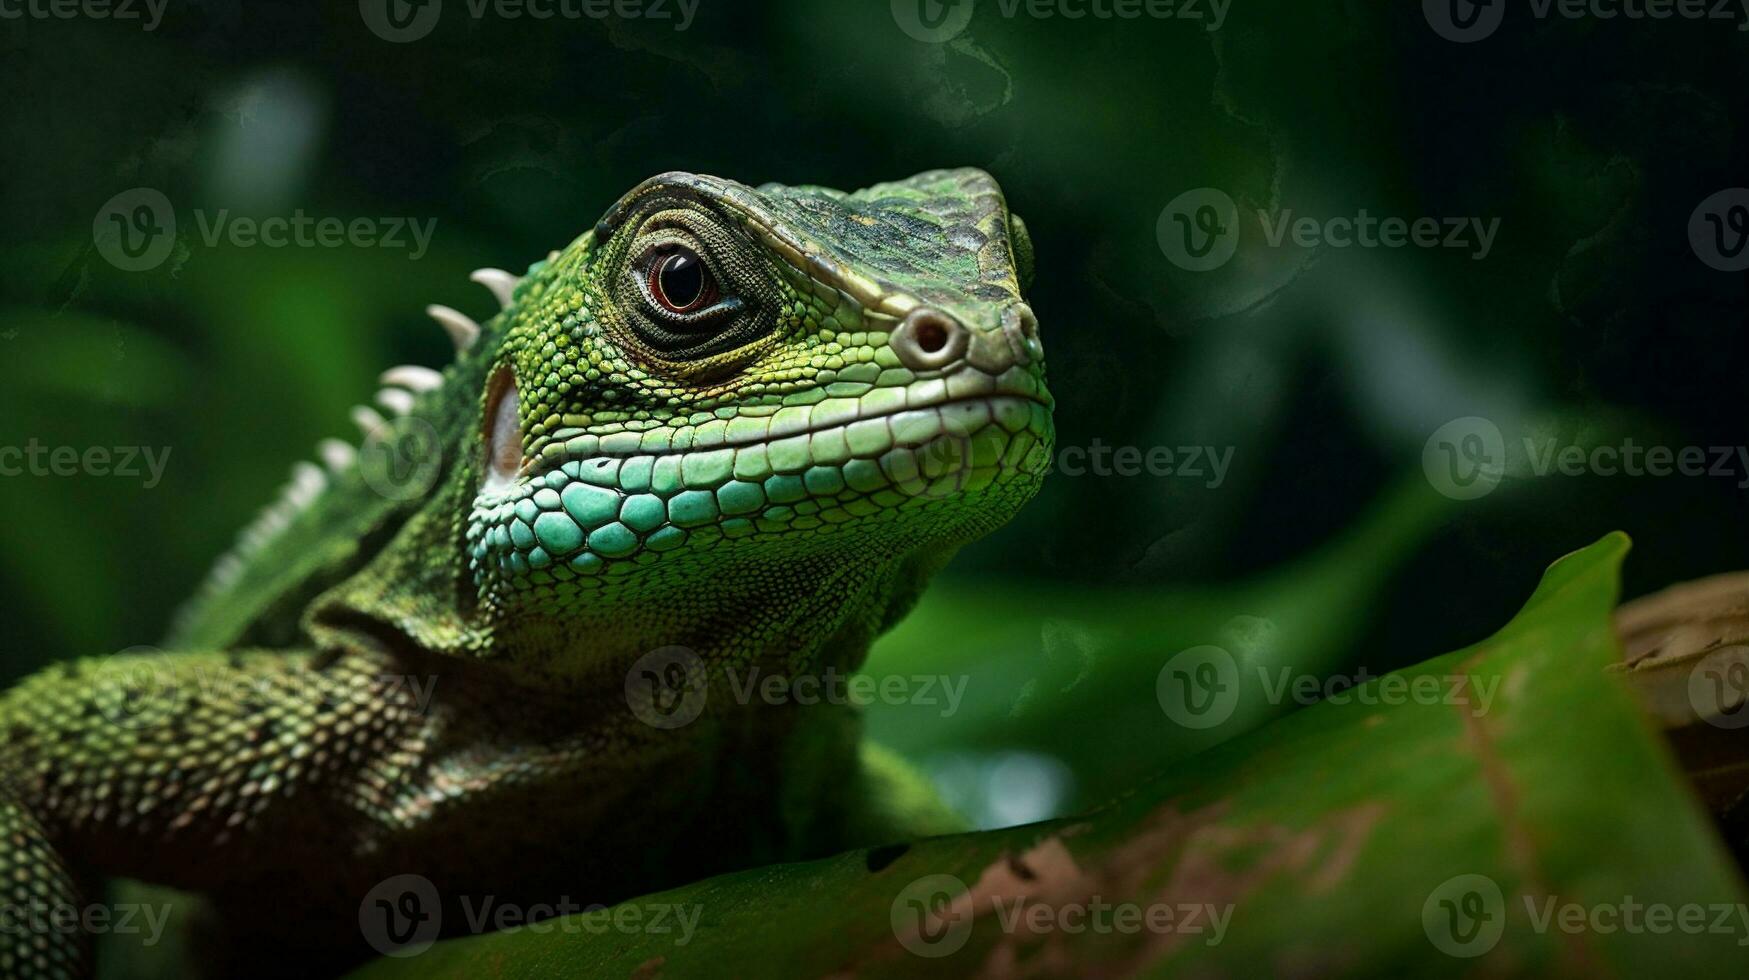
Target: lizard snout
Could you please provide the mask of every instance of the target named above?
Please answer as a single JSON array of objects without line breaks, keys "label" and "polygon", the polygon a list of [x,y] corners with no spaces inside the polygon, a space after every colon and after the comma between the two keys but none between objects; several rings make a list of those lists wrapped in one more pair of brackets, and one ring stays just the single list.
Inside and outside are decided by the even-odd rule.
[{"label": "lizard snout", "polygon": [[1043,353],[1038,334],[1037,318],[1028,304],[1017,301],[1003,308],[998,326],[974,331],[953,315],[933,306],[919,306],[910,311],[888,341],[904,366],[914,371],[939,370],[963,361],[985,372],[996,374],[1015,366],[1024,366],[1042,359]]}]

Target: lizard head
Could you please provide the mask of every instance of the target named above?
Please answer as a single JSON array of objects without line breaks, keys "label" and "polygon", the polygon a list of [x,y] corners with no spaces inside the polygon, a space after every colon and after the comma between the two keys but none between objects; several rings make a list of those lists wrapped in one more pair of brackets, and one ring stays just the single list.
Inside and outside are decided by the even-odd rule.
[{"label": "lizard head", "polygon": [[633,658],[663,646],[684,646],[707,658],[784,660],[788,670],[854,666],[872,638],[906,611],[929,576],[962,545],[1006,522],[1038,488],[1050,457],[1053,426],[1036,320],[1023,295],[1033,258],[1024,227],[985,172],[940,170],[850,193],[814,187],[747,186],[718,178],[673,172],[643,182],[614,204],[594,227],[520,276],[488,268],[474,274],[501,306],[483,325],[448,307],[428,308],[454,339],[459,356],[441,372],[405,364],[383,373],[386,419],[365,405],[352,410],[366,437],[357,449],[331,438],[318,447],[322,465],[298,463],[285,493],[242,533],[176,621],[175,642],[201,646],[272,645],[306,639],[327,650],[388,646],[528,667],[531,678],[602,681]]},{"label": "lizard head", "polygon": [[491,356],[479,412],[479,445],[465,521],[466,556],[482,614],[547,650],[562,636],[629,651],[672,642],[703,649],[765,647],[790,653],[841,630],[853,647],[903,614],[926,577],[961,545],[1006,522],[1039,486],[1049,455],[1053,424],[1035,315],[1021,295],[1032,247],[993,179],[979,170],[935,171],[849,194],[815,187],[748,186],[713,177],[674,172],[650,179],[623,196],[589,232],[533,269],[484,337]]}]

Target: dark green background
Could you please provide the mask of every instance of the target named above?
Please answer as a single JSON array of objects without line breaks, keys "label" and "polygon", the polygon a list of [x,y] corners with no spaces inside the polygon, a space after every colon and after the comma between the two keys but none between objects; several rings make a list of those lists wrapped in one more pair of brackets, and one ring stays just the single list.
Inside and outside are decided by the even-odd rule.
[{"label": "dark green background", "polygon": [[[1413,1],[1235,0],[1219,33],[1187,20],[1003,17],[998,0],[981,0],[968,30],[948,44],[919,43],[899,29],[887,3],[701,1],[696,21],[475,19],[453,0],[429,37],[392,45],[370,32],[356,4],[170,2],[159,28],[87,19],[0,20],[5,227],[0,276],[0,444],[170,447],[162,485],[114,477],[0,477],[0,589],[8,631],[0,674],[12,677],[52,659],[155,642],[173,608],[320,437],[354,435],[346,416],[388,364],[445,362],[448,342],[419,312],[430,301],[485,315],[491,300],[465,277],[475,266],[521,267],[573,238],[637,180],[667,169],[850,188],[939,166],[978,165],[996,174],[1037,244],[1036,287],[1063,445],[1234,446],[1234,470],[1219,489],[1192,478],[1057,476],[1011,527],[965,551],[951,577],[1093,589],[1235,581],[1279,565],[1354,525],[1388,486],[1420,473],[1423,443],[1446,420],[1487,415],[1515,438],[1521,418],[1556,418],[1562,439],[1604,438],[1680,447],[1744,443],[1745,276],[1708,269],[1689,246],[1688,217],[1707,195],[1749,181],[1741,124],[1749,89],[1739,22],[1533,21],[1515,11],[1498,35],[1471,46],[1441,40]],[[1526,482],[1462,507],[1392,580],[1356,658],[1379,668],[1415,661],[1491,633],[1527,594],[1548,561],[1617,527],[1634,535],[1628,594],[1743,565],[1749,510],[1733,478],[1556,478]],[[1249,251],[1217,273],[1185,273],[1164,258],[1154,226],[1169,200],[1202,185],[1222,188],[1247,208],[1292,208],[1296,214],[1499,217],[1499,238],[1486,262],[1454,250]],[[229,214],[435,219],[429,255],[391,249],[208,246],[195,217]],[[112,195],[142,185],[167,194],[180,221],[178,254],[153,271],[121,272],[94,250],[91,223]]]}]

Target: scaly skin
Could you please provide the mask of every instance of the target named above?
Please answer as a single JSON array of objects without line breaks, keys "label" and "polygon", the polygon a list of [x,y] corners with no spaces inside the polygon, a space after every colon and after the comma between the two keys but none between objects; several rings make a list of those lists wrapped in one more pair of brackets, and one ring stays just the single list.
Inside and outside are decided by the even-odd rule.
[{"label": "scaly skin", "polygon": [[[500,903],[608,902],[724,870],[948,829],[952,822],[903,771],[860,748],[854,708],[738,700],[729,674],[805,678],[853,670],[958,547],[1004,523],[1039,486],[1052,428],[1035,321],[1020,295],[1031,246],[987,174],[957,169],[847,194],[668,173],[635,188],[592,230],[518,279],[485,275],[505,308],[481,328],[441,308],[461,351],[442,374],[400,368],[384,376],[413,392],[380,397],[395,418],[357,412],[369,434],[360,452],[325,444],[326,470],[301,464],[286,497],[252,526],[177,622],[171,654],[132,654],[50,667],[0,699],[0,899],[10,907],[83,906],[104,877],[123,876],[204,894],[225,918],[216,936],[262,963],[328,968],[367,956],[359,909],[374,884],[405,872],[429,878],[444,904],[446,928],[465,925],[457,900],[492,894]],[[0,974],[33,978],[85,976],[91,942],[80,930],[0,931]],[[676,255],[700,256],[716,289],[696,287]]]}]

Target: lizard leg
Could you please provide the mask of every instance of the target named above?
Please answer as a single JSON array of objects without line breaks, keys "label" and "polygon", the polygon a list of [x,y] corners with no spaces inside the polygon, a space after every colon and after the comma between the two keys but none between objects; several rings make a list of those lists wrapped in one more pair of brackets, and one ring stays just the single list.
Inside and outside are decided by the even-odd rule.
[{"label": "lizard leg", "polygon": [[[0,856],[0,897],[46,893],[57,901],[77,895],[74,882],[122,877],[208,894],[244,880],[340,880],[352,866],[335,870],[333,854],[346,852],[363,825],[358,813],[395,788],[371,766],[407,765],[423,721],[419,706],[404,697],[392,662],[358,655],[325,660],[306,650],[131,654],[62,663],[31,676],[0,696],[0,826],[7,833],[6,852]],[[67,947],[72,969],[91,960],[82,936]],[[16,936],[0,935],[0,950],[35,953]],[[33,975],[0,963],[0,976]]]},{"label": "lizard leg", "polygon": [[92,961],[90,937],[78,925],[84,907],[79,883],[35,816],[17,799],[0,790],[0,892],[0,975],[21,980],[78,980],[89,975]]}]

